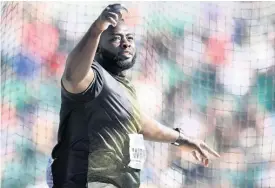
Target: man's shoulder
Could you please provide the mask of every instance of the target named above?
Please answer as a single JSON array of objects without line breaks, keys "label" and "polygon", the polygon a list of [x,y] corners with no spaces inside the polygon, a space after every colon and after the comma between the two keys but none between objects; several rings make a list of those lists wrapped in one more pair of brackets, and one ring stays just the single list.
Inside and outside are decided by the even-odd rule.
[{"label": "man's shoulder", "polygon": [[91,68],[95,70],[96,72],[97,73],[102,76],[105,75],[111,76],[112,78],[112,76],[101,64],[97,61],[95,59],[91,67]]},{"label": "man's shoulder", "polygon": [[100,63],[99,62],[94,60],[91,66],[91,68],[102,69],[104,68],[100,65]]},{"label": "man's shoulder", "polygon": [[103,68],[98,62],[94,61],[92,65],[91,64],[91,69],[93,69],[94,73],[94,77],[93,81],[91,81],[87,88],[83,91],[79,93],[71,93],[66,90],[62,84],[62,80],[61,83],[61,95],[62,103],[65,105],[67,103],[71,105],[71,104],[75,102],[78,103],[78,102],[83,103],[88,102],[96,98],[101,92],[105,84],[106,76],[105,70]]}]

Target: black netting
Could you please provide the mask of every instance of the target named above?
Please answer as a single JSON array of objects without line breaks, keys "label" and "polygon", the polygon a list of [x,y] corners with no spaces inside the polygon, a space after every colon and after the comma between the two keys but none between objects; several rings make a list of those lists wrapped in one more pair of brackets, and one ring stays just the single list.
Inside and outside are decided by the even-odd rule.
[{"label": "black netting", "polygon": [[[141,179],[142,187],[152,187],[175,188],[179,187],[228,188],[275,187],[275,73],[274,58],[275,36],[275,4],[271,2],[143,2],[134,3],[125,2],[130,12],[125,21],[135,30],[138,53],[138,62],[129,75],[136,87],[139,100],[144,111],[167,126],[183,128],[187,134],[204,140],[221,154],[221,159],[212,161],[208,168],[203,167],[195,162],[189,154],[179,152],[169,145],[149,142],[147,144],[148,156],[145,168],[142,172]],[[2,166],[1,183],[3,188],[46,187],[45,174],[48,159],[52,148],[56,142],[59,117],[60,99],[60,78],[64,69],[66,57],[99,14],[110,2],[88,2],[84,3],[62,2],[1,2],[1,155]]]}]

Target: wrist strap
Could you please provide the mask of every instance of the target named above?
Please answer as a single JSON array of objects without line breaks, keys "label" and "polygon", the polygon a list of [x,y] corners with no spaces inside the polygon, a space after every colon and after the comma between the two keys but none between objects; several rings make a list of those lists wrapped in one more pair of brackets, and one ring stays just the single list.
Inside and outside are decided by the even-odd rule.
[{"label": "wrist strap", "polygon": [[180,128],[174,128],[175,131],[179,132],[179,136],[175,142],[171,143],[172,145],[179,146],[184,144],[188,141],[185,139],[184,138],[186,137],[182,129]]}]

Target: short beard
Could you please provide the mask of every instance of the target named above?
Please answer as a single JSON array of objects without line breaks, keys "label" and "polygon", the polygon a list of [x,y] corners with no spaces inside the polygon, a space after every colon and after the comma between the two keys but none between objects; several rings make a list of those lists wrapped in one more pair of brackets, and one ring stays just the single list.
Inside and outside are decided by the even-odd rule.
[{"label": "short beard", "polygon": [[136,52],[131,61],[127,60],[129,59],[123,60],[119,59],[118,56],[113,54],[106,50],[101,48],[98,53],[97,56],[98,56],[97,59],[101,66],[109,72],[115,75],[120,75],[125,71],[133,67],[136,61]]}]

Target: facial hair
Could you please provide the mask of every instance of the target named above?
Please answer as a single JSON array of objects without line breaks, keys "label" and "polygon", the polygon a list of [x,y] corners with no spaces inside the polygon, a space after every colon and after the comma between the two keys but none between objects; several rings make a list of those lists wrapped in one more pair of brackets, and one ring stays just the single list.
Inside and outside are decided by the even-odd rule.
[{"label": "facial hair", "polygon": [[133,56],[132,61],[120,59],[117,55],[115,55],[107,50],[100,48],[100,49],[97,55],[97,59],[98,61],[104,69],[111,73],[115,75],[123,75],[123,72],[133,67],[136,61],[136,54]]}]

